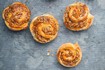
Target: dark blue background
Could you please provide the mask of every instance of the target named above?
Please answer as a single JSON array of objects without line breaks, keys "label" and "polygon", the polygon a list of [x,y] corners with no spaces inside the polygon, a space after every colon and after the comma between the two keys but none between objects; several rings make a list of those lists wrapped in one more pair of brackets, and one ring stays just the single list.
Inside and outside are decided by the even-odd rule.
[{"label": "dark blue background", "polygon": [[[105,70],[105,0],[0,0],[0,70]],[[31,18],[30,22],[34,17],[47,13],[49,13],[53,15],[58,19],[60,28],[58,35],[58,37],[53,41],[49,43],[45,44],[41,44],[34,41],[31,34],[29,30],[29,28],[23,31],[18,32],[14,32],[10,30],[6,27],[4,22],[2,18],[2,13],[3,9],[14,2],[16,1],[20,1],[24,3],[30,8],[32,15],[31,14]],[[87,4],[90,9],[91,14],[93,14],[95,18],[94,19],[92,27],[85,31],[75,32],[70,31],[67,29],[65,27],[63,23],[63,14],[66,6],[75,2],[77,2],[78,1],[83,2]],[[78,42],[80,45],[83,53],[83,57],[81,63],[77,66],[73,68],[66,68],[60,65],[56,59],[56,52],[59,46],[63,44],[64,43],[66,43],[69,42],[73,43]],[[50,53],[55,55],[53,56],[47,56],[47,50],[50,49],[53,51]]]}]

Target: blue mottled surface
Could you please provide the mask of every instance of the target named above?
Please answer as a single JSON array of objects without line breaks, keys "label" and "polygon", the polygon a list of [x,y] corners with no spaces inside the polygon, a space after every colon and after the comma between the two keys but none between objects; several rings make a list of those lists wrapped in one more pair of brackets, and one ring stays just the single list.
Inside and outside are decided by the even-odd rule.
[{"label": "blue mottled surface", "polygon": [[[0,70],[105,70],[105,0],[0,0]],[[14,2],[16,1],[20,1],[26,4],[30,9],[32,14],[31,19],[39,15],[46,13],[50,13],[56,17],[58,19],[60,27],[59,33],[57,38],[53,41],[49,43],[45,44],[41,44],[34,41],[29,30],[29,28],[23,31],[17,32],[10,31],[5,25],[3,20],[1,16],[2,14],[3,9]],[[93,24],[91,28],[85,31],[75,32],[70,31],[67,29],[65,27],[63,23],[63,19],[62,19],[65,7],[70,4],[77,1],[80,1],[85,3],[89,6],[91,13],[95,16]],[[80,45],[83,52],[83,57],[81,63],[77,66],[73,68],[66,68],[62,66],[57,62],[56,57],[56,52],[59,46],[63,44],[68,42],[73,42],[71,43],[79,42]],[[47,56],[47,50],[50,49],[53,51],[51,53],[55,55],[53,56]]]}]

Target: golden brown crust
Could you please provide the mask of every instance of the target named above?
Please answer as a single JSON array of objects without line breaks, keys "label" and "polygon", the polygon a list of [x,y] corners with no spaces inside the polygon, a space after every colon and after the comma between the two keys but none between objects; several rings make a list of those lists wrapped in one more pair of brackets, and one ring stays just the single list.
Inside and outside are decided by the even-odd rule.
[{"label": "golden brown crust", "polygon": [[70,30],[75,31],[85,30],[89,28],[91,25],[94,17],[91,15],[89,9],[84,3],[77,2],[73,4],[72,4],[69,6],[67,6],[65,11],[63,19],[64,21],[65,26]]},{"label": "golden brown crust", "polygon": [[34,18],[31,23],[30,26],[30,30],[32,35],[36,41],[42,43],[46,43],[52,41],[55,37],[56,39],[56,37],[58,33],[59,25],[58,27],[58,22],[53,16],[48,14],[45,14]]},{"label": "golden brown crust", "polygon": [[15,2],[3,10],[2,16],[5,22],[6,26],[10,29],[14,31],[19,31],[27,28],[28,26],[28,21],[29,23],[31,13],[28,7],[24,4],[20,2]]},{"label": "golden brown crust", "polygon": [[78,43],[73,44],[69,43],[66,43],[61,46],[59,48],[57,52],[57,58],[60,64],[66,67],[73,67],[79,64],[82,58],[82,52],[78,44]]}]

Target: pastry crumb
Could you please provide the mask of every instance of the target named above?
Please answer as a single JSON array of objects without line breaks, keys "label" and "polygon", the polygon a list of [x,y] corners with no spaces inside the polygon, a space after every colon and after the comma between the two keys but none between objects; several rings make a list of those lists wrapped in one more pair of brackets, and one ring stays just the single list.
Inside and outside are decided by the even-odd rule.
[{"label": "pastry crumb", "polygon": [[47,55],[49,56],[50,54],[48,51]]},{"label": "pastry crumb", "polygon": [[49,52],[51,52],[51,50],[46,50]]},{"label": "pastry crumb", "polygon": [[51,54],[51,49],[47,50],[47,55],[50,56],[54,56],[54,54]]},{"label": "pastry crumb", "polygon": [[51,56],[54,56],[54,54],[51,54]]}]

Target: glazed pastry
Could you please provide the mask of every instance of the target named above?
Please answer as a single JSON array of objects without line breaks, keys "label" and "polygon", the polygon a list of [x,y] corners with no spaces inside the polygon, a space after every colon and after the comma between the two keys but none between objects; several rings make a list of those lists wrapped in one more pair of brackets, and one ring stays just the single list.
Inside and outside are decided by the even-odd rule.
[{"label": "glazed pastry", "polygon": [[78,43],[73,44],[69,43],[66,43],[61,46],[60,47],[57,52],[57,58],[60,64],[66,67],[73,67],[77,65],[78,65],[82,58],[82,52],[78,44]]},{"label": "glazed pastry", "polygon": [[48,14],[45,14],[34,18],[32,21],[30,25],[30,30],[33,37],[36,41],[42,43],[46,43],[51,41],[56,38],[56,37],[58,33],[59,25],[58,27],[58,22],[53,16]]},{"label": "glazed pastry", "polygon": [[75,3],[70,5],[66,7],[66,8],[63,19],[64,21],[64,23],[67,29],[68,28],[69,30],[76,31],[85,30],[89,28],[92,24],[92,23],[94,16],[91,15],[89,10],[88,6],[87,6],[83,3],[77,2]]},{"label": "glazed pastry", "polygon": [[24,4],[20,2],[15,2],[6,8],[4,10],[2,14],[2,16],[5,22],[6,26],[10,29],[14,31],[19,31],[27,28],[28,26],[28,21],[29,23],[31,13],[28,7]]}]

